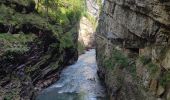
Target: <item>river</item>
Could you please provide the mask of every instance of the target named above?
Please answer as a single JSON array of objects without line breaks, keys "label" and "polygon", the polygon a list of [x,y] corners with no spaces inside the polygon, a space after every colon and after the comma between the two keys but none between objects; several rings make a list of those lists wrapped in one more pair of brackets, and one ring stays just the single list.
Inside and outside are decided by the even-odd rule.
[{"label": "river", "polygon": [[59,80],[51,86],[46,89],[38,96],[36,100],[107,100],[104,87],[102,86],[100,81],[97,75],[97,66],[95,56],[95,50],[93,49],[90,50],[85,52],[85,54],[80,55],[78,61],[74,64],[65,68],[62,72]]}]

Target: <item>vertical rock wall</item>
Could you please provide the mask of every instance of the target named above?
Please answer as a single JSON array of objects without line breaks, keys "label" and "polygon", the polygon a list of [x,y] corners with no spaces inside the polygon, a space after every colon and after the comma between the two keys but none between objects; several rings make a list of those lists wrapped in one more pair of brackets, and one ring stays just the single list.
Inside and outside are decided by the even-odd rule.
[{"label": "vertical rock wall", "polygon": [[99,23],[97,31],[96,40],[97,60],[99,67],[99,73],[100,77],[104,79],[111,99],[116,100],[157,100],[155,99],[164,100],[170,100],[170,62],[170,49],[169,47],[170,43],[169,39],[170,33],[170,0],[105,0],[99,19]]},{"label": "vertical rock wall", "polygon": [[97,4],[97,0],[85,0],[86,6],[86,11],[87,9],[86,15],[81,18],[80,22],[79,37],[78,39],[81,45],[87,49],[92,48],[94,48],[95,32],[97,22],[99,15],[99,5]]},{"label": "vertical rock wall", "polygon": [[79,39],[78,39],[80,43],[82,43],[86,48],[90,48],[94,47],[94,39],[95,41],[94,37],[95,31],[94,27],[91,22],[90,22],[88,18],[84,17],[82,17],[80,21],[79,37]]}]

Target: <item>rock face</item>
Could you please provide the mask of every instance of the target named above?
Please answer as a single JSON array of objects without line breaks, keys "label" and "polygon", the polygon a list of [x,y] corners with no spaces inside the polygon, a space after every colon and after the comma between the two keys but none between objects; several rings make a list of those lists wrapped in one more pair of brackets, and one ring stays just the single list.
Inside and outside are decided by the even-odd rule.
[{"label": "rock face", "polygon": [[169,50],[170,20],[170,2],[167,0],[109,0],[105,0],[100,16],[99,20],[99,24],[97,30],[96,40],[97,60],[99,68],[99,73],[100,77],[104,79],[111,99],[116,100],[155,100],[158,98],[164,100],[169,100],[169,95],[168,91],[170,90],[170,74],[169,69],[170,63],[169,54]]},{"label": "rock face", "polygon": [[94,43],[95,37],[94,39],[95,31],[94,26],[92,24],[89,20],[88,18],[84,17],[82,17],[80,21],[79,37],[78,40],[81,42],[79,43],[85,44],[83,45],[87,48],[91,48],[94,47]]},{"label": "rock face", "polygon": [[97,1],[95,0],[85,0],[86,6],[86,11],[87,9],[86,15],[81,18],[80,21],[79,37],[78,38],[79,43],[78,48],[80,49],[79,52],[81,55],[84,51],[84,49],[94,48],[95,46],[95,31],[97,24],[97,23],[99,16],[99,5]]},{"label": "rock face", "polygon": [[0,100],[27,100],[34,99],[37,92],[44,88],[48,86],[57,80],[60,72],[66,65],[74,63],[77,59],[78,55],[77,49],[78,31],[78,22],[73,24],[68,28],[66,33],[64,33],[63,28],[57,24],[52,24],[46,20],[46,19],[36,12],[34,0],[1,0],[0,3]]},{"label": "rock face", "polygon": [[99,13],[100,9],[99,11],[99,5],[97,4],[97,0],[86,0],[87,9],[88,13],[89,13],[93,16],[97,18],[100,12]]}]

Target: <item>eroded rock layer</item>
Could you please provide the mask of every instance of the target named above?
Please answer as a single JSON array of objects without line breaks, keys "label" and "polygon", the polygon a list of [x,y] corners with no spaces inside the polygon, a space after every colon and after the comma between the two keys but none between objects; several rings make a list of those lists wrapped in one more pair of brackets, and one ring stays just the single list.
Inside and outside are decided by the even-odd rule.
[{"label": "eroded rock layer", "polygon": [[170,0],[105,0],[100,16],[97,32],[96,38],[97,60],[99,67],[99,74],[105,81],[111,99],[116,100],[157,100],[155,99],[164,100],[170,100],[170,71],[169,47],[170,43],[169,41],[170,31]]},{"label": "eroded rock layer", "polygon": [[35,4],[34,0],[1,0],[0,3],[0,100],[30,100],[30,99],[34,100],[36,95],[41,89],[45,88],[54,82],[59,78],[59,74],[62,69],[69,64],[73,63],[77,60],[78,54],[77,50],[78,30],[78,21],[71,24],[70,27],[67,27],[67,30],[60,25],[56,23],[51,23],[55,21],[48,19],[48,20],[44,17],[39,14],[35,9]]}]

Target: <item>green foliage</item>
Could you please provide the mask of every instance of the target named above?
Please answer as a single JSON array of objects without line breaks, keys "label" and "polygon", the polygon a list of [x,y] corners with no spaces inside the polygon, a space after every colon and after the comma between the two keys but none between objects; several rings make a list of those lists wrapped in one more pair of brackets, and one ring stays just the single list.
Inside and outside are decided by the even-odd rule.
[{"label": "green foliage", "polygon": [[27,14],[22,14],[17,12],[9,7],[4,6],[6,5],[1,5],[0,8],[0,23],[5,23],[3,24],[15,26],[15,28],[23,27],[21,26],[24,24],[29,23],[36,26],[40,28],[52,29],[52,25],[51,25],[47,22],[45,18],[42,17],[37,14],[33,13]]},{"label": "green foliage", "polygon": [[152,78],[153,77],[154,77],[159,70],[160,69],[158,65],[154,64],[149,56],[143,56],[139,57],[139,58],[143,65],[147,65],[146,66]]},{"label": "green foliage", "polygon": [[36,36],[33,34],[13,34],[15,35],[11,34],[3,33],[4,34],[0,34],[0,42],[2,45],[0,48],[2,50],[1,54],[3,52],[24,52],[28,50],[29,48],[27,47],[27,43],[32,41],[34,40]]},{"label": "green foliage", "polygon": [[143,65],[145,65],[149,63],[150,61],[151,63],[151,58],[147,56],[143,56],[139,57],[139,58]]},{"label": "green foliage", "polygon": [[165,71],[160,79],[160,84],[165,87],[167,85],[170,83],[170,72],[168,71],[166,71],[166,73]]},{"label": "green foliage", "polygon": [[[125,68],[126,68],[126,70],[130,73],[134,80],[135,79],[136,81],[137,77],[136,74],[137,74],[136,70],[136,66],[135,62],[131,59],[130,59],[124,55],[122,51],[116,50],[114,49],[112,52],[111,56],[108,58],[105,57],[104,62],[104,66],[108,68],[113,70],[114,67]],[[128,63],[131,61],[133,61],[133,63]]]},{"label": "green foliage", "polygon": [[65,48],[68,48],[73,46],[74,45],[73,40],[72,34],[68,33],[67,33],[63,36],[62,37],[60,40],[60,51]]},{"label": "green foliage", "polygon": [[[42,1],[37,4],[38,10],[41,14],[42,12],[42,15],[46,16],[48,13],[48,16],[51,20],[51,18],[55,20],[60,24],[64,26],[64,27],[74,23],[78,21],[80,19],[82,12],[83,10],[84,12],[85,6],[85,1],[81,0],[48,0],[48,2],[45,1],[47,0],[40,0]],[[47,13],[47,8],[48,8],[48,12]],[[46,9],[44,9],[45,7]]]},{"label": "green foliage", "polygon": [[128,59],[121,51],[117,50],[114,49],[111,56],[110,57],[105,59],[104,62],[104,66],[105,66],[112,69],[113,68],[115,67],[113,66],[118,66],[122,68],[128,67]]}]

